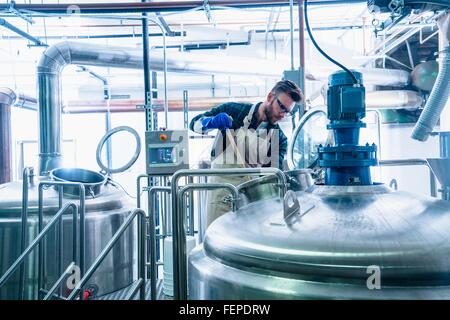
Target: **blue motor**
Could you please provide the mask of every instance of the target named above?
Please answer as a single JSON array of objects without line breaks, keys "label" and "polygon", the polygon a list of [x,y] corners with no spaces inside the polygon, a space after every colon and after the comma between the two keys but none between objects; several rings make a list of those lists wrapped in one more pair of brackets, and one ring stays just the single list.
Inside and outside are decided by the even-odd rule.
[{"label": "blue motor", "polygon": [[[360,129],[366,126],[361,120],[365,117],[365,89],[362,83],[362,74],[353,70],[354,79],[347,71],[338,71],[330,76],[329,80],[328,101],[328,111],[327,116],[330,121],[326,128],[334,131],[335,146],[319,146],[319,167],[326,167],[325,184],[330,185],[371,185],[372,181],[369,167],[377,164],[376,149],[375,144],[363,146],[358,146]],[[355,79],[359,82],[355,85]]]}]

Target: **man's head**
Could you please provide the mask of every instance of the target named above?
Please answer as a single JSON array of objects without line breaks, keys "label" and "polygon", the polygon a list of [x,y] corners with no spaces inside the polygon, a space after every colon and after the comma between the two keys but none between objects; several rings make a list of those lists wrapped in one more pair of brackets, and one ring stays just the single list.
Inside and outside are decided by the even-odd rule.
[{"label": "man's head", "polygon": [[272,89],[267,96],[265,103],[265,114],[269,122],[273,124],[284,118],[285,115],[292,112],[295,105],[295,103],[299,103],[303,101],[303,95],[299,87],[293,82],[289,80],[283,80],[276,83],[276,84]]}]

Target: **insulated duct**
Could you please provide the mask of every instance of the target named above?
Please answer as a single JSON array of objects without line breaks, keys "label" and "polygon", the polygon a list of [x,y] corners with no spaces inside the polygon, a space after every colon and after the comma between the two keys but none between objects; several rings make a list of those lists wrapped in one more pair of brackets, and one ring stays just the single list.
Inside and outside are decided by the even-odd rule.
[{"label": "insulated duct", "polygon": [[380,91],[366,92],[366,108],[375,109],[417,109],[422,106],[423,100],[420,94],[414,91],[408,90],[392,90],[386,91]]},{"label": "insulated duct", "polygon": [[[70,42],[61,42],[50,47],[45,51],[40,60],[37,68],[38,80],[39,110],[39,125],[40,129],[39,138],[39,173],[44,174],[50,170],[61,165],[61,109],[62,105],[61,90],[61,73],[66,65],[73,64],[134,69],[144,69],[141,49],[117,47]],[[247,58],[219,55],[206,55],[179,53],[174,52],[167,58],[167,67],[170,72],[201,74],[224,74],[247,75],[262,77],[280,78],[284,69],[283,63],[261,59]],[[377,71],[378,79],[382,79],[383,83],[404,83],[409,77],[400,72],[400,76],[389,77],[386,71]],[[160,71],[164,69],[163,53],[152,51],[150,61],[151,70]]]},{"label": "insulated duct", "polygon": [[10,182],[12,175],[12,170],[11,160],[12,156],[11,139],[11,106],[15,106],[32,110],[36,110],[36,100],[23,94],[17,94],[9,88],[1,87],[0,90],[0,151],[0,184]]},{"label": "insulated duct", "polygon": [[[393,69],[371,68],[364,68],[352,67],[352,69],[363,74],[363,79],[365,84],[375,85],[382,86],[389,86],[402,87],[407,86],[410,82],[410,73],[406,71],[402,70]],[[314,81],[327,81],[330,74],[334,70],[327,67],[318,66],[316,67],[312,67],[306,68],[306,79]]]},{"label": "insulated duct", "polygon": [[450,96],[450,47],[449,43],[450,39],[450,14],[447,14],[438,21],[439,28],[443,37],[443,40],[445,49],[441,53],[441,60],[440,71],[430,95],[422,112],[413,130],[411,137],[422,142],[427,140],[434,127],[437,123],[442,112]]},{"label": "insulated duct", "polygon": [[[366,93],[366,107],[372,109],[377,109],[381,108],[390,109],[417,109],[422,105],[423,99],[417,92],[405,90],[394,90],[392,91],[378,91]],[[113,113],[118,112],[141,112],[142,110],[134,108],[136,105],[143,104],[143,100],[125,99],[127,100],[111,100],[107,106],[105,100],[73,101],[69,101],[67,105],[63,107],[63,112],[69,114],[94,113],[104,113],[108,111]],[[189,99],[189,111],[206,111],[217,105],[231,101],[228,97],[194,97]],[[168,101],[168,112],[183,112],[184,100],[172,99]],[[233,101],[252,103],[264,100],[265,96],[247,96],[243,97],[234,97]],[[162,107],[164,102],[160,99],[154,99],[154,105]]]}]

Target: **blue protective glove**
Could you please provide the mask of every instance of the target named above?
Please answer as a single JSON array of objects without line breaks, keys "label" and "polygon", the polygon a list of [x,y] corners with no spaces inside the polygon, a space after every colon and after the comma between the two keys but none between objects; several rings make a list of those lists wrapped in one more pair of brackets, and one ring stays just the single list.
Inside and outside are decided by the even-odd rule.
[{"label": "blue protective glove", "polygon": [[232,120],[230,116],[226,113],[222,112],[213,117],[206,117],[201,120],[202,126],[205,129],[215,129],[224,130],[232,127]]}]

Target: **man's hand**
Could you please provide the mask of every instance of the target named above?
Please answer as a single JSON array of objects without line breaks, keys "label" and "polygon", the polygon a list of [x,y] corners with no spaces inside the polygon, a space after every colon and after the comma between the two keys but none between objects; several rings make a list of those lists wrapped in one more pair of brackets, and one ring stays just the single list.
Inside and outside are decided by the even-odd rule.
[{"label": "man's hand", "polygon": [[232,119],[227,113],[223,112],[222,112],[213,117],[206,117],[201,120],[202,121],[202,125],[204,129],[215,129],[224,130],[232,127]]}]

